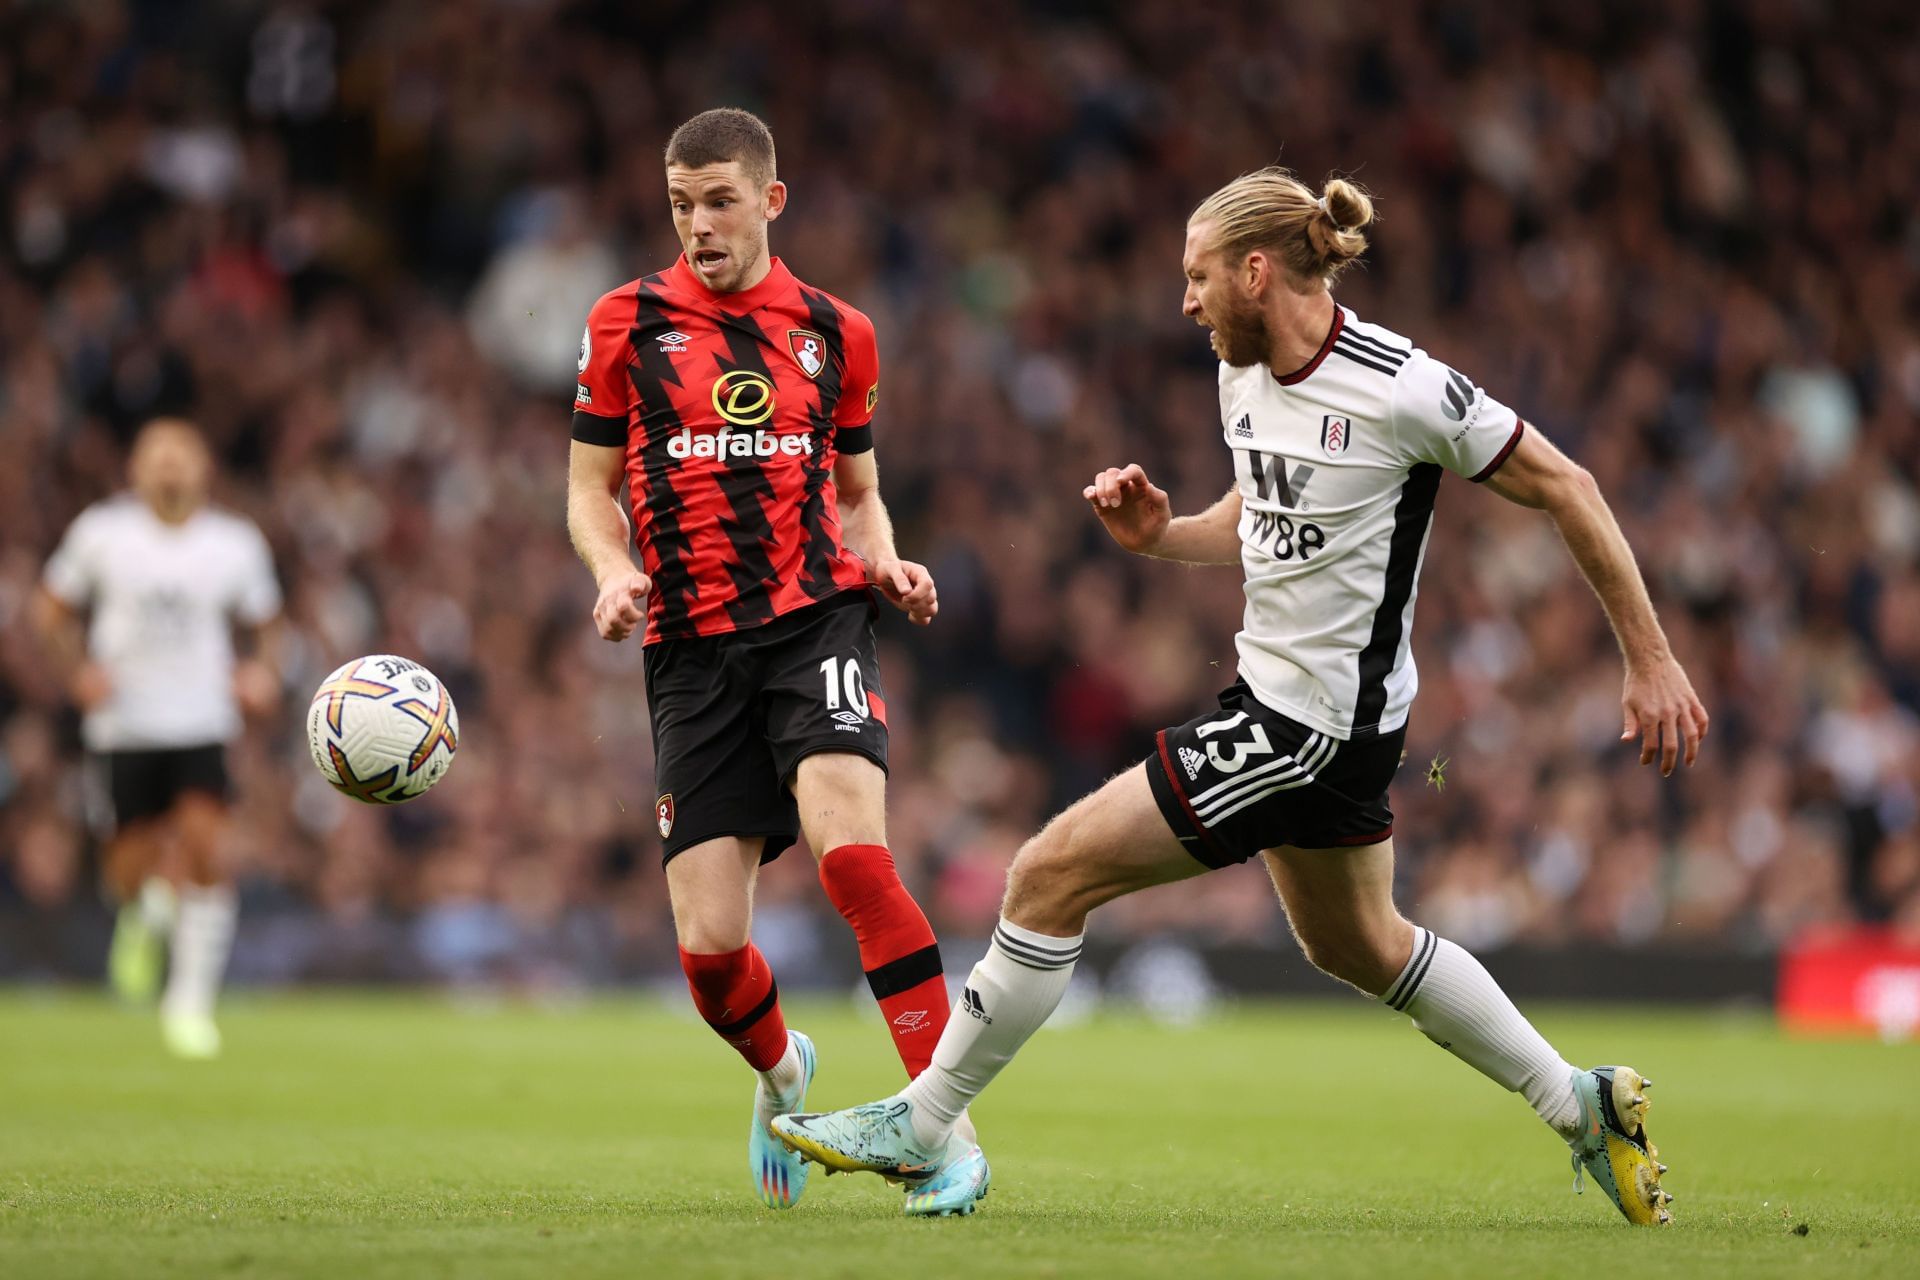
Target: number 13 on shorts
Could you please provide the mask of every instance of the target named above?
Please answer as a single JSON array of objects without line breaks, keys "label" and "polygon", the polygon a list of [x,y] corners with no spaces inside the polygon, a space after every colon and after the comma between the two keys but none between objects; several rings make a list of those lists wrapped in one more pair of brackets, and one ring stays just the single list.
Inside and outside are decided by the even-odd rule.
[{"label": "number 13 on shorts", "polygon": [[[1206,741],[1206,757],[1215,770],[1228,774],[1238,773],[1254,756],[1272,755],[1274,750],[1264,726],[1256,722],[1243,740],[1226,742],[1226,751],[1221,740]],[[1197,737],[1206,740],[1239,728],[1251,719],[1246,712],[1240,711],[1222,719],[1199,725],[1194,731]]]}]

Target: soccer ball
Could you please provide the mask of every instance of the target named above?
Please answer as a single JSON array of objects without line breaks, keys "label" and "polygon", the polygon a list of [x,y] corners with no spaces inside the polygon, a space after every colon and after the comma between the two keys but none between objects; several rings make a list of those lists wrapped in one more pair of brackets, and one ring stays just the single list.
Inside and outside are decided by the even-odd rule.
[{"label": "soccer ball", "polygon": [[433,674],[413,661],[393,655],[371,655],[348,662],[331,673],[316,692],[307,717],[310,751],[321,773],[338,791],[367,804],[395,804],[424,795],[447,771],[458,748],[459,719],[449,692]]}]

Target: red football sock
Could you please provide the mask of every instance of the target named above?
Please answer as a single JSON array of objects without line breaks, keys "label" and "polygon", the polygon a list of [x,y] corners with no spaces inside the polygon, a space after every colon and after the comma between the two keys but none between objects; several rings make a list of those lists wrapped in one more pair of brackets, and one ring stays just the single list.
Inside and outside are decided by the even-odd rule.
[{"label": "red football sock", "polygon": [[787,1031],[779,1005],[776,985],[769,965],[757,947],[750,943],[734,952],[715,954],[698,954],[679,949],[680,960],[701,1017],[757,1071],[766,1072],[779,1062],[787,1046]]},{"label": "red football sock", "polygon": [[820,878],[831,901],[855,932],[863,970],[910,1077],[919,1075],[928,1065],[949,1016],[948,996],[936,938],[923,912],[898,877],[890,852],[882,845],[847,845],[830,850],[820,861]]}]

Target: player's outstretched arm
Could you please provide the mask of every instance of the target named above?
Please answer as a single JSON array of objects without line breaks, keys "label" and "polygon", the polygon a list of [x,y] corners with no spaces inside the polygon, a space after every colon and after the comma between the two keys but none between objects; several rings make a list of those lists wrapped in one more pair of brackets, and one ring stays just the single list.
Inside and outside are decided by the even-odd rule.
[{"label": "player's outstretched arm", "polygon": [[1679,759],[1692,766],[1709,724],[1707,712],[1671,651],[1630,548],[1591,474],[1561,453],[1547,438],[1529,425],[1518,447],[1485,483],[1508,500],[1547,512],[1604,607],[1626,661],[1622,742],[1640,737],[1642,765],[1658,757],[1663,775],[1670,775]]},{"label": "player's outstretched arm", "polygon": [[1172,517],[1168,494],[1152,484],[1139,464],[1130,464],[1124,467],[1104,469],[1082,493],[1115,541],[1124,548],[1138,554],[1193,564],[1238,564],[1242,545],[1238,531],[1242,501],[1236,488],[1197,516]]},{"label": "player's outstretched arm", "polygon": [[866,561],[870,580],[886,599],[918,625],[929,625],[938,612],[937,590],[929,571],[923,565],[898,558],[891,520],[879,493],[877,467],[872,451],[839,455],[834,466],[834,478],[841,518],[843,543]]},{"label": "player's outstretched arm", "polygon": [[624,449],[575,441],[571,443],[568,492],[568,529],[574,548],[593,575],[599,590],[592,616],[601,638],[617,642],[625,639],[644,624],[646,600],[652,586],[649,577],[634,567],[628,548],[630,532],[626,517],[614,498],[625,472]]},{"label": "player's outstretched arm", "polygon": [[87,657],[83,620],[78,610],[43,585],[34,592],[30,607],[30,621],[42,647],[55,666],[57,677],[76,706],[85,712],[102,701],[111,693],[111,682],[104,669]]},{"label": "player's outstretched arm", "polygon": [[243,625],[238,628],[241,657],[234,669],[234,689],[237,701],[245,713],[252,716],[267,716],[281,705],[283,694],[281,677],[285,638],[285,619],[278,614],[258,625]]}]

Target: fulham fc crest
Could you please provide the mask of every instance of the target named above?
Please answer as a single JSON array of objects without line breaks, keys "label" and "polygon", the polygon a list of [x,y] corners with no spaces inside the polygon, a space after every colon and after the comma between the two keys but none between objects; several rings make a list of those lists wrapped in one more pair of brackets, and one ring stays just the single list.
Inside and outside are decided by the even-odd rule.
[{"label": "fulham fc crest", "polygon": [[659,797],[655,807],[658,830],[663,839],[670,837],[674,823],[675,812],[673,796],[670,792]]},{"label": "fulham fc crest", "polygon": [[1324,415],[1321,436],[1322,451],[1329,457],[1336,457],[1347,451],[1350,445],[1353,430],[1350,418],[1338,415]]},{"label": "fulham fc crest", "polygon": [[811,378],[817,378],[826,363],[824,340],[819,334],[804,330],[790,330],[788,334],[790,350],[805,373]]}]

